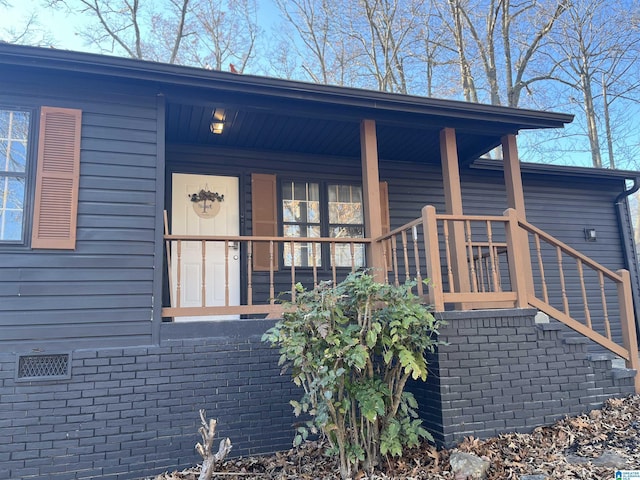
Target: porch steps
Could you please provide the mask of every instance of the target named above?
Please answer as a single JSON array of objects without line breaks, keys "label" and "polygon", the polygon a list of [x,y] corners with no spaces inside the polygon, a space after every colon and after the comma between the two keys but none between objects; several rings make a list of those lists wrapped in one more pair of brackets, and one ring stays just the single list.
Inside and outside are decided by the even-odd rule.
[{"label": "porch steps", "polygon": [[560,322],[550,317],[549,323],[536,323],[537,328],[546,332],[557,332],[558,337],[569,350],[582,353],[584,357],[591,365],[595,371],[599,371],[604,377],[616,382],[629,378],[633,379],[637,374],[636,370],[627,368],[623,359],[611,353],[590,353],[588,348],[594,344],[589,338],[583,336],[579,336],[573,331],[568,329]]}]

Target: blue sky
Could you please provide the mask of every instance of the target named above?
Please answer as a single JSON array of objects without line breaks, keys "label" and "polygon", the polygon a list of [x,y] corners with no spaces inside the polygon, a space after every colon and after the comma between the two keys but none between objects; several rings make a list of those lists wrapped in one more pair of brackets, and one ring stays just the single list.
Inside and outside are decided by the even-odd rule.
[{"label": "blue sky", "polygon": [[[82,24],[82,15],[67,16],[64,12],[51,9],[44,10],[41,6],[42,0],[9,0],[10,8],[0,7],[0,31],[12,29],[12,27],[19,28],[32,13],[36,12],[38,20],[43,27],[48,30],[53,38],[53,44],[56,48],[83,51],[95,51],[95,49],[86,45],[76,34]],[[265,28],[277,19],[276,7],[271,0],[259,0],[259,18]]]},{"label": "blue sky", "polygon": [[45,12],[40,6],[41,0],[9,0],[11,7],[7,9],[2,8],[2,15],[0,15],[0,30],[7,30],[13,27],[19,28],[31,14],[32,12],[36,12],[38,19],[43,26],[49,30],[56,40],[55,47],[73,50],[86,50],[82,43],[74,33],[80,22],[76,17],[67,18],[65,14],[61,12],[56,12],[49,9]]},{"label": "blue sky", "polygon": [[[10,8],[0,7],[0,37],[2,39],[1,32],[13,27],[19,29],[32,12],[38,12],[38,19],[44,29],[48,29],[51,39],[51,46],[61,49],[98,52],[95,47],[85,45],[83,41],[75,32],[81,29],[83,16],[79,14],[67,17],[63,10],[41,9],[42,0],[9,0]],[[560,163],[578,165],[590,165],[591,161],[585,137],[581,137],[579,148],[577,144],[571,144],[568,152],[556,159],[549,158],[543,153],[534,148],[530,153],[528,147],[542,142],[538,134],[530,134],[523,132],[519,142],[523,159],[528,161]],[[268,31],[278,18],[277,10],[272,0],[258,0],[260,20],[264,29]],[[581,126],[582,120],[579,116],[565,131],[580,133],[584,128]],[[555,110],[569,112],[568,105],[559,105]],[[629,168],[629,165],[618,165],[623,168]],[[549,144],[553,150],[553,144]],[[603,156],[607,153],[603,150]]]}]

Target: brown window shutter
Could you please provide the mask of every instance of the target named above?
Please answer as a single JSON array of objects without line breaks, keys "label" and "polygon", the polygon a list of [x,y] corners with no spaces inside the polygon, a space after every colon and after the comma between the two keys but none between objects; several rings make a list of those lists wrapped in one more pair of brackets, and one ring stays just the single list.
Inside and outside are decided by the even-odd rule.
[{"label": "brown window shutter", "polygon": [[[252,232],[254,236],[278,236],[277,188],[276,176],[271,174],[258,174],[254,173],[252,176]],[[269,271],[270,267],[270,246],[268,242],[256,242],[253,246],[253,268],[257,271]],[[274,251],[273,266],[274,270],[278,270],[278,258],[277,253],[279,245],[274,242]]]},{"label": "brown window shutter", "polygon": [[37,166],[33,230],[31,248],[66,249],[75,249],[80,158],[81,110],[47,107],[42,107],[41,111]]},{"label": "brown window shutter", "polygon": [[[390,214],[389,207],[388,184],[386,181],[381,181],[379,184],[380,199],[381,207],[381,212],[382,234],[386,234],[390,232]],[[387,266],[390,271],[392,269],[391,252],[391,241],[386,241],[384,246],[386,251],[387,261]]]}]

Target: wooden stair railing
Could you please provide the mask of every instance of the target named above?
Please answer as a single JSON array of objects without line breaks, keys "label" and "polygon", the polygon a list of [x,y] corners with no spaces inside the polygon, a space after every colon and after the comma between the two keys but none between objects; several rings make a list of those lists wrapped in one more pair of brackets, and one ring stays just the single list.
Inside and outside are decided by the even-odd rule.
[{"label": "wooden stair railing", "polygon": [[[482,216],[437,214],[433,206],[425,206],[420,217],[374,240],[382,243],[387,270],[385,280],[396,284],[407,279],[418,279],[418,293],[438,311],[445,311],[445,304],[455,304],[457,308],[465,309],[530,306],[542,311],[624,359],[628,368],[636,369],[635,390],[640,394],[640,365],[629,274],[627,270],[612,271],[532,225],[519,219],[515,210],[509,209],[501,216]],[[455,222],[463,227],[457,229],[464,232],[463,245],[456,246],[458,252],[465,250],[468,271],[456,271],[453,262],[452,233]],[[454,278],[461,274],[469,279],[467,291],[456,290]],[[619,318],[621,329],[621,341],[616,342],[612,334],[611,321]],[[559,292],[551,291],[549,279],[553,276]],[[422,278],[429,279],[424,293],[421,284]],[[576,263],[571,265],[566,262],[567,255]],[[530,257],[531,263],[523,261]],[[508,259],[501,262],[500,257]]]},{"label": "wooden stair railing", "polygon": [[[528,303],[624,359],[628,368],[636,370],[635,384],[636,392],[640,394],[640,365],[629,271],[622,269],[614,272],[538,228],[523,220],[518,220],[519,227],[526,232],[535,250],[532,254],[532,264],[534,268],[534,292],[528,294]],[[551,270],[558,275],[560,290],[554,301],[549,291],[547,278]],[[611,329],[611,319],[617,316],[620,321],[622,346],[614,341]],[[601,331],[597,331],[594,319],[594,309],[602,316]],[[574,278],[568,278],[571,265],[564,262],[567,257],[575,261]],[[607,297],[610,292],[615,292],[617,299],[613,307]],[[578,300],[571,293],[570,284],[577,293]],[[572,313],[571,308],[578,305],[578,311]],[[552,259],[556,264],[552,266],[546,260]],[[589,279],[585,278],[588,273],[592,274]]]}]

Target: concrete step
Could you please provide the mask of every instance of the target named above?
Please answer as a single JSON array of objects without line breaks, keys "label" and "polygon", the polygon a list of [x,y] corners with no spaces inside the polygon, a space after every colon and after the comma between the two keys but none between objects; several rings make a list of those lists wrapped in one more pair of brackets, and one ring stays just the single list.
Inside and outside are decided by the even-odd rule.
[{"label": "concrete step", "polygon": [[588,337],[580,336],[582,337],[575,336],[576,337],[572,336],[568,337],[563,337],[563,343],[569,345],[589,344],[591,341]]},{"label": "concrete step", "polygon": [[638,372],[634,369],[622,368],[613,368],[611,369],[612,377],[617,380],[625,378],[634,378],[637,373]]},{"label": "concrete step", "polygon": [[[554,319],[552,319],[542,312],[538,312],[536,319],[536,327],[544,332],[560,331],[559,337],[562,339],[562,343],[566,345],[588,345],[592,343],[592,340],[573,331],[568,331],[564,324]],[[636,370],[626,368],[626,363],[623,359],[611,353],[590,353],[586,355],[588,360],[595,363],[602,362],[606,362],[606,365],[599,365],[599,368],[604,368],[610,372],[612,378],[616,380],[628,378],[632,378],[637,374]]]}]

